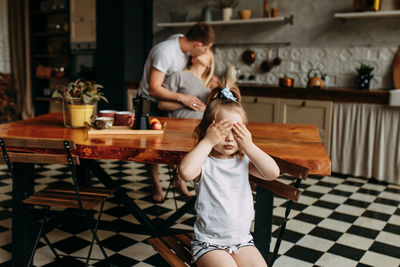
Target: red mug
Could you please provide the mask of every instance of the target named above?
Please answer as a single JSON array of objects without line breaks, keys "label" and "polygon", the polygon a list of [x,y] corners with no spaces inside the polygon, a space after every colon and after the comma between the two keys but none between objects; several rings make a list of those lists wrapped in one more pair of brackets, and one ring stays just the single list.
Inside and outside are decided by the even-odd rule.
[{"label": "red mug", "polygon": [[111,117],[115,119],[115,115],[117,111],[115,110],[100,110],[98,114],[99,117]]},{"label": "red mug", "polygon": [[114,125],[123,126],[128,126],[132,127],[134,122],[135,114],[134,112],[126,111],[122,111],[120,112],[116,112],[115,115]]}]

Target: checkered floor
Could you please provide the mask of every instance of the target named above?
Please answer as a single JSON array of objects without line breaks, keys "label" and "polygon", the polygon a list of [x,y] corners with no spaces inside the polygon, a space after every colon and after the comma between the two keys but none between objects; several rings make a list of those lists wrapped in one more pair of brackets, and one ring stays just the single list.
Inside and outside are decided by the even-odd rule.
[{"label": "checkered floor", "polygon": [[[374,180],[349,177],[336,174],[328,177],[310,177],[302,184],[303,194],[291,213],[287,228],[275,266],[400,266],[400,186],[378,182]],[[148,235],[123,233],[123,229],[136,229],[138,222],[121,207],[113,198],[112,199],[106,203],[103,219],[113,223],[120,232],[99,230],[99,236],[113,264],[120,266],[169,266],[146,242]],[[103,161],[102,167],[117,180],[119,185],[126,189],[129,196],[135,199],[137,204],[148,213],[151,219],[162,220],[169,216],[175,209],[173,199],[169,198],[162,204],[156,205],[151,200],[151,183],[142,164],[112,161]],[[11,199],[10,201],[11,181],[5,170],[5,166],[0,166],[0,266],[9,266],[11,257]],[[50,240],[59,251],[75,256],[84,256],[88,249],[90,234],[79,226],[66,224],[48,234]],[[66,177],[64,167],[59,165],[46,165],[37,168],[36,190],[48,184],[58,182]],[[36,266],[71,266],[79,260],[71,259],[63,265],[57,264],[53,261],[53,256],[47,246],[42,243],[36,253],[34,262]],[[274,204],[274,237],[278,224],[283,218],[286,201],[276,196]],[[194,221],[193,211],[182,217],[174,227],[184,229],[191,229]],[[167,167],[160,168],[163,187],[167,188],[168,184]],[[93,266],[106,266],[102,261],[92,261]],[[93,256],[101,259],[100,251],[96,247]],[[178,205],[184,205],[185,198],[178,197]],[[272,248],[275,241],[273,237]]]}]

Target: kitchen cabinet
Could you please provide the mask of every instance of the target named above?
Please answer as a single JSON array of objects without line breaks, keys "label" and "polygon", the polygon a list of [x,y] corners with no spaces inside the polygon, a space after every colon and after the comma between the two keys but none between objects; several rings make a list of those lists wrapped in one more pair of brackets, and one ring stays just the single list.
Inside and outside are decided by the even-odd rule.
[{"label": "kitchen cabinet", "polygon": [[284,123],[313,124],[317,126],[319,131],[320,136],[325,147],[329,155],[330,150],[331,132],[332,118],[332,114],[333,102],[327,101],[304,100],[294,99],[280,99],[279,112],[279,122]]},{"label": "kitchen cabinet", "polygon": [[95,0],[70,0],[70,10],[71,18],[70,16],[71,30],[71,44],[78,43],[82,43],[95,44],[96,40],[96,4]]},{"label": "kitchen cabinet", "polygon": [[333,102],[329,101],[306,100],[298,99],[276,98],[270,97],[242,96],[242,104],[246,110],[249,121],[258,122],[272,122],[281,123],[304,124],[312,124],[317,126],[323,143],[328,153],[330,152]]},{"label": "kitchen cabinet", "polygon": [[278,98],[261,97],[253,96],[243,96],[241,102],[245,109],[247,113],[248,119],[249,121],[258,122],[278,122],[279,118],[279,103],[280,99]]}]

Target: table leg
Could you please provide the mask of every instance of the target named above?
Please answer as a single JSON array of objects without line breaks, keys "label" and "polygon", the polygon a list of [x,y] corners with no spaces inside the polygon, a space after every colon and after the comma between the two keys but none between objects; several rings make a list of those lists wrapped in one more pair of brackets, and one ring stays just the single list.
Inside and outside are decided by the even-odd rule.
[{"label": "table leg", "polygon": [[255,216],[254,239],[255,245],[263,256],[266,262],[268,262],[270,246],[272,231],[272,226],[273,204],[273,193],[270,191],[258,185],[257,189],[256,198]]},{"label": "table leg", "polygon": [[80,159],[81,163],[81,164],[76,166],[76,170],[78,179],[78,184],[81,186],[88,186],[90,185],[91,177],[90,172],[86,165],[85,166],[85,161],[89,161],[86,159]]},{"label": "table leg", "polygon": [[115,188],[114,196],[128,209],[129,209],[133,216],[152,234],[158,233],[157,227],[156,229],[148,216],[143,212],[141,210],[124,191],[120,189],[110,176],[101,168],[95,160],[85,160],[85,164],[103,184],[107,187],[111,188]]},{"label": "table leg", "polygon": [[[174,233],[181,233],[183,230],[175,229],[171,229],[170,227],[189,210],[194,207],[195,201],[196,200],[194,197],[174,213],[167,218],[165,222],[161,225],[155,225],[150,219],[124,191],[120,189],[110,176],[105,172],[95,160],[85,160],[84,163],[105,186],[111,188],[116,188],[114,195],[125,208],[138,220],[148,233],[152,235]],[[103,226],[104,224],[100,225]]]},{"label": "table leg", "polygon": [[20,205],[17,199],[16,194],[17,194],[21,197],[32,194],[34,189],[34,164],[18,163],[14,163],[14,167],[16,182],[13,189],[13,196],[12,203],[13,207],[12,218],[12,243],[11,247],[12,255],[12,266],[26,266],[33,248],[36,230],[32,215],[29,210]]}]

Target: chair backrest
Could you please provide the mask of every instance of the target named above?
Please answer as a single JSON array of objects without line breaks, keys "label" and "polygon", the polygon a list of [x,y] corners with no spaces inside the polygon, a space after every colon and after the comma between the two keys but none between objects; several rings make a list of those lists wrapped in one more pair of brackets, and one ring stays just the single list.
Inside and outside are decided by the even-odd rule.
[{"label": "chair backrest", "polygon": [[308,168],[274,157],[275,162],[276,162],[280,169],[281,173],[289,174],[295,178],[295,183],[293,186],[284,183],[278,180],[270,181],[263,180],[252,176],[250,176],[250,179],[266,189],[289,200],[285,212],[285,217],[281,224],[279,229],[279,233],[275,245],[274,250],[267,262],[268,266],[273,266],[274,263],[277,257],[280,246],[286,227],[287,222],[289,219],[288,217],[294,203],[298,201],[302,192],[299,188],[302,180],[306,180],[309,170]]},{"label": "chair backrest", "polygon": [[[67,154],[65,151],[66,147],[66,143],[71,149],[75,149],[75,145],[73,141],[67,141],[52,139],[39,139],[17,138],[1,138],[3,141],[3,143],[9,157],[10,163],[18,162],[25,163],[59,164],[69,164]],[[74,165],[79,165],[79,158],[75,155],[71,155]]]},{"label": "chair backrest", "polygon": [[[13,181],[13,185],[15,185],[16,181],[13,163],[30,163],[53,164],[64,164],[69,166],[71,172],[79,206],[82,210],[82,203],[79,191],[75,166],[79,164],[79,157],[71,154],[71,148],[75,148],[75,145],[73,141],[64,140],[48,139],[15,138],[0,138],[0,145],[4,160],[8,167]],[[21,202],[22,198],[18,196],[18,202]]]},{"label": "chair backrest", "polygon": [[276,162],[280,169],[281,173],[289,174],[295,178],[296,178],[296,182],[295,186],[288,185],[278,180],[268,181],[252,176],[249,178],[258,185],[263,187],[276,194],[293,201],[297,202],[300,197],[302,191],[298,189],[300,184],[301,180],[306,180],[309,170],[308,168],[302,166],[274,157],[275,162]]}]

